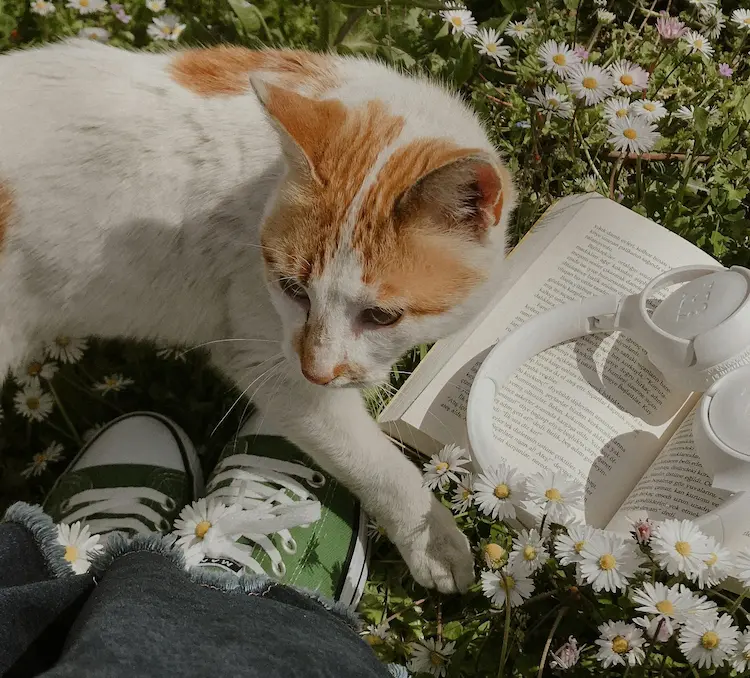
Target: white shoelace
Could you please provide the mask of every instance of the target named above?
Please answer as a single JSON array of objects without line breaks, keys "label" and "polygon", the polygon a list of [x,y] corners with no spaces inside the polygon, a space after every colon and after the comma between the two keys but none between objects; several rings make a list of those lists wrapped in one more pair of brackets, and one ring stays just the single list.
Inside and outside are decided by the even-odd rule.
[{"label": "white shoelace", "polygon": [[[121,487],[84,490],[72,496],[61,505],[61,510],[65,515],[61,522],[70,524],[80,520],[88,525],[93,535],[116,531],[133,531],[139,533],[152,533],[156,530],[169,530],[168,521],[152,507],[142,502],[146,500],[158,503],[165,511],[170,512],[175,509],[175,502],[171,497],[154,489],[145,487]],[[86,520],[90,516],[104,516]]]},{"label": "white shoelace", "polygon": [[289,530],[296,527],[307,527],[321,518],[321,504],[315,497],[297,478],[301,479],[311,487],[322,487],[327,481],[322,474],[300,464],[247,454],[236,454],[224,458],[218,465],[214,476],[207,488],[207,497],[238,509],[221,517],[214,526],[219,529],[209,531],[204,540],[205,554],[213,558],[228,558],[259,574],[265,573],[257,560],[252,556],[255,546],[239,543],[238,539],[243,537],[262,549],[270,560],[274,575],[283,576],[287,570],[281,556],[270,536],[279,534],[282,549],[289,554],[296,553],[297,545]]}]

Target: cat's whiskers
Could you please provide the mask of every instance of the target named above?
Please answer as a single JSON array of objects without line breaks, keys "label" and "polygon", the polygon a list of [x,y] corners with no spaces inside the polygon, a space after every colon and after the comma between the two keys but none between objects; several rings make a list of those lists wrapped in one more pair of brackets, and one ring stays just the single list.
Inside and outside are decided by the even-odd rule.
[{"label": "cat's whiskers", "polygon": [[189,348],[179,354],[180,358],[188,353],[199,349],[209,345],[226,342],[246,342],[269,343],[279,343],[278,340],[263,339],[255,338],[228,338],[224,339],[220,339],[208,341]]},{"label": "cat's whiskers", "polygon": [[210,437],[212,437],[242,399],[248,392],[254,384],[276,367],[283,362],[283,354],[279,353],[263,361],[253,368],[257,368],[271,360],[280,360],[280,362],[273,365],[250,383],[233,403],[211,432]]}]

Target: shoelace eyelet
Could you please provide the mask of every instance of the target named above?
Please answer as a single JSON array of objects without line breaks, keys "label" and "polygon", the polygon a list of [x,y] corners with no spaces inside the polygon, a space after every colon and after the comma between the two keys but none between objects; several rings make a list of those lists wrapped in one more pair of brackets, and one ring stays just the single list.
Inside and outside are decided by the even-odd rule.
[{"label": "shoelace eyelet", "polygon": [[285,552],[291,555],[295,554],[297,551],[297,543],[292,537],[291,539],[282,541],[282,547]]},{"label": "shoelace eyelet", "polygon": [[326,483],[326,478],[322,473],[315,471],[310,478],[309,477],[306,481],[308,485],[314,488],[319,488],[323,487]]},{"label": "shoelace eyelet", "polygon": [[286,573],[286,564],[282,561],[272,565],[272,568],[277,577],[283,577]]}]

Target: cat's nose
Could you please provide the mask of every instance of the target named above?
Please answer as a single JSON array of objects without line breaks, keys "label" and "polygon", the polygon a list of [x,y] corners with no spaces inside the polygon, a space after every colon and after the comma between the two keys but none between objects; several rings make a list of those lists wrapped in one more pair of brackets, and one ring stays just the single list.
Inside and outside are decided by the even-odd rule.
[{"label": "cat's nose", "polygon": [[314,384],[323,386],[331,382],[336,377],[332,372],[325,374],[321,374],[311,371],[305,364],[301,368],[303,376],[309,381]]}]

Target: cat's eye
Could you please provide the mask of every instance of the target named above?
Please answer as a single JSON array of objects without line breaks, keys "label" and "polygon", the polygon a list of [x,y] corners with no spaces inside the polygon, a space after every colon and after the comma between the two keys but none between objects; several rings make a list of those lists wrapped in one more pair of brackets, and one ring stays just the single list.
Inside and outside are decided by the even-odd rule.
[{"label": "cat's eye", "polygon": [[285,279],[280,282],[281,288],[285,295],[292,299],[301,303],[309,301],[309,297],[304,287],[294,280]]},{"label": "cat's eye", "polygon": [[366,325],[389,326],[394,324],[400,320],[403,315],[403,312],[397,310],[393,310],[375,307],[371,307],[362,312],[361,317],[361,321]]}]

